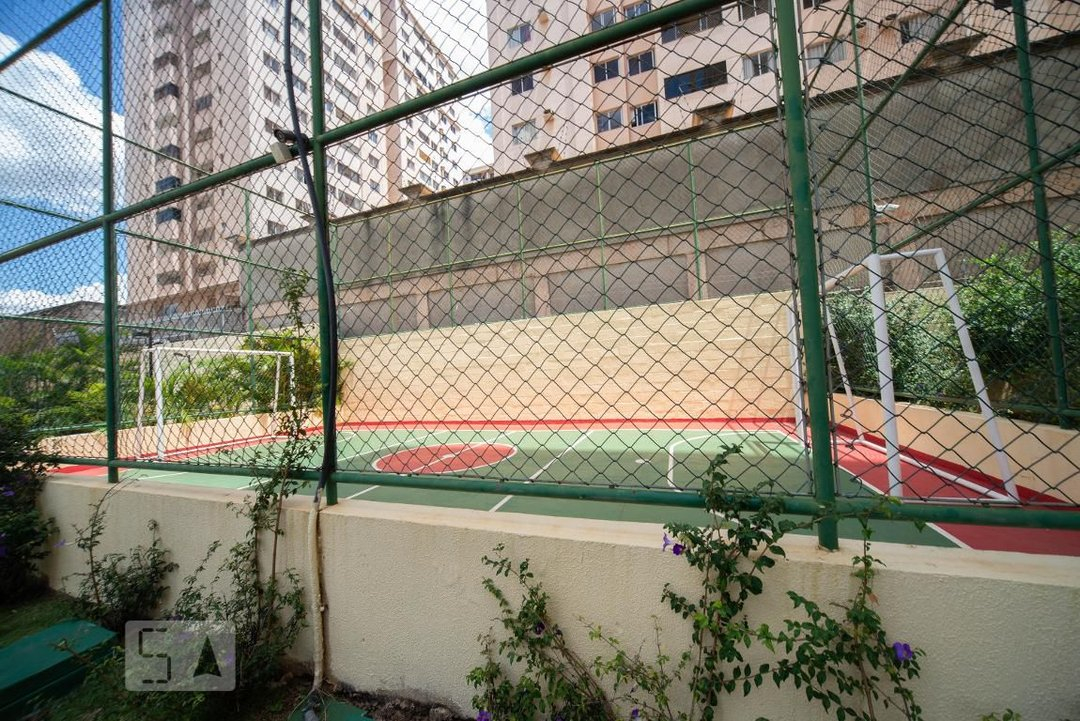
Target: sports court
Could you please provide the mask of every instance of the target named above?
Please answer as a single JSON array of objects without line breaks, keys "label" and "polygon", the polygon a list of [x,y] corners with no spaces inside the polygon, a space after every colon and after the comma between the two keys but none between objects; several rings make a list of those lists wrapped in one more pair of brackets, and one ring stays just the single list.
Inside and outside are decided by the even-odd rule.
[{"label": "sports court", "polygon": [[[612,422],[576,422],[486,425],[454,424],[355,424],[339,431],[339,471],[388,473],[388,478],[427,475],[546,484],[564,484],[693,493],[699,489],[713,459],[727,446],[739,445],[742,452],[730,455],[724,468],[730,488],[786,495],[812,496],[808,467],[809,457],[794,421],[628,421]],[[559,499],[531,496],[338,482],[339,499],[399,503],[487,511],[644,522],[708,522],[704,512],[686,507]],[[874,521],[875,540],[942,547],[961,547],[1080,555],[1080,532],[1001,528],[953,524],[929,524],[921,531],[908,521]],[[925,498],[992,501],[1000,492],[1000,482],[973,471],[959,474],[946,463],[907,457],[901,462],[906,492]],[[887,492],[888,478],[883,451],[869,441],[851,442],[835,444],[839,496],[866,497]],[[217,445],[172,449],[169,459],[202,465],[244,465],[284,443],[273,436],[243,440],[222,448]],[[123,479],[236,489],[252,488],[253,479],[241,476],[178,470],[126,470]],[[59,469],[65,473],[104,475],[103,468],[70,466]],[[856,521],[841,522],[841,536],[858,539],[860,531]]]}]

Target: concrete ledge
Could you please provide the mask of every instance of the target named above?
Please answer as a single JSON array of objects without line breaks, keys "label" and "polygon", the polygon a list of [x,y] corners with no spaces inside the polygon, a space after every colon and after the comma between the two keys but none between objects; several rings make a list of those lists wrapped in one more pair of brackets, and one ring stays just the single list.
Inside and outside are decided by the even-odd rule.
[{"label": "concrete ledge", "polygon": [[[659,603],[666,581],[688,594],[697,586],[691,570],[681,559],[661,552],[659,525],[542,517],[347,500],[323,511],[320,521],[326,597],[329,676],[362,689],[394,691],[468,710],[473,691],[464,681],[466,673],[480,661],[477,637],[491,626],[497,614],[495,603],[480,586],[485,571],[479,559],[500,542],[514,560],[528,559],[552,597],[552,609],[570,643],[587,659],[603,651],[589,640],[581,618],[600,625],[630,648],[651,648],[653,615],[660,619],[665,650],[676,655],[688,642],[688,628]],[[1031,719],[1057,719],[1080,716],[1076,669],[1080,666],[1080,559],[1059,557],[877,544],[873,552],[884,561],[875,588],[890,636],[927,650],[916,692],[927,719],[968,720],[1010,707]],[[225,504],[243,499],[247,492],[154,483],[127,485],[112,498],[103,551],[122,550],[149,540],[144,524],[152,517],[160,521],[162,538],[180,568],[170,593],[216,538],[228,544],[242,536],[244,526]],[[790,537],[785,543],[789,558],[766,575],[766,593],[752,604],[751,622],[778,625],[793,614],[784,592],[791,588],[821,603],[845,601],[854,589],[849,563],[859,548],[849,542],[837,553],[824,552],[808,537]],[[748,696],[725,699],[721,711],[726,718],[823,719],[794,688],[779,690],[769,685]],[[89,504],[108,489],[102,481],[53,477],[47,485],[42,504],[69,537],[71,524],[85,524]],[[307,580],[304,541],[310,499],[288,500],[280,565],[296,567]],[[71,573],[82,570],[82,553],[70,546],[55,551],[45,565],[54,586],[72,586]],[[310,661],[311,637],[307,633],[294,650],[297,660]],[[768,658],[755,652],[750,661]]]}]

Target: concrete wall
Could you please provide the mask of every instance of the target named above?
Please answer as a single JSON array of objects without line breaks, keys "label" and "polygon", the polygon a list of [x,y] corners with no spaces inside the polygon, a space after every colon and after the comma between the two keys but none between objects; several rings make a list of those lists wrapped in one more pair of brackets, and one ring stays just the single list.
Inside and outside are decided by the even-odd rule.
[{"label": "concrete wall", "polygon": [[659,305],[349,339],[343,342],[341,355],[350,365],[341,400],[341,422],[384,420],[501,420],[639,418],[789,417],[793,415],[790,367],[792,348],[786,337],[790,294],[779,293]]},{"label": "concrete wall", "polygon": [[[578,616],[603,626],[632,649],[652,647],[652,614],[660,620],[665,651],[676,655],[689,637],[686,627],[658,602],[664,582],[690,593],[696,580],[685,562],[660,550],[661,526],[346,501],[323,512],[320,520],[326,595],[329,677],[362,689],[389,691],[444,701],[466,712],[473,691],[464,681],[467,671],[481,662],[477,637],[491,626],[498,608],[481,587],[481,556],[502,542],[514,559],[527,559],[552,596],[551,609],[571,645],[586,659],[603,651],[590,643]],[[1036,721],[1080,717],[1076,670],[1080,663],[1080,559],[904,546],[876,543],[873,554],[885,562],[874,587],[890,638],[925,648],[921,679],[914,687],[926,719],[969,720],[1009,707]],[[153,484],[123,487],[111,500],[102,551],[122,550],[149,540],[145,525],[150,517],[160,521],[163,541],[181,567],[171,580],[173,594],[183,575],[191,572],[213,538],[228,543],[242,536],[243,527],[224,503],[243,499],[243,492]],[[845,543],[837,553],[822,552],[809,537],[787,540],[788,559],[766,574],[766,594],[751,604],[751,622],[776,625],[793,613],[784,591],[791,588],[821,603],[846,600],[855,588],[848,564],[857,547]],[[809,707],[801,693],[767,684],[748,698],[725,698],[721,710],[723,719],[823,720],[828,716]],[[89,505],[107,489],[102,482],[69,477],[49,480],[42,500],[46,513],[55,517],[70,541],[72,524],[85,524]],[[303,542],[310,500],[293,498],[287,505],[281,562],[308,575]],[[72,589],[82,565],[81,552],[71,544],[53,552],[45,567],[54,586]],[[310,661],[310,630],[293,651],[299,660]]]}]

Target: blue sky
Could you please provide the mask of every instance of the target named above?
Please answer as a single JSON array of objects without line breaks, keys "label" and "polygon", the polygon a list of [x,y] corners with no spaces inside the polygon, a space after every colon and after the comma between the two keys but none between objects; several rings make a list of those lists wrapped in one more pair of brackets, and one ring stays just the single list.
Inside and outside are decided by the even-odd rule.
[{"label": "blue sky", "polygon": [[[100,212],[100,133],[32,106],[0,91],[0,198],[84,219]],[[27,95],[88,121],[100,124],[100,11],[94,7],[44,45],[0,75],[0,86]],[[28,312],[75,299],[101,299],[103,245],[100,233],[90,233],[0,267],[0,313]],[[74,4],[73,0],[3,0],[0,4],[0,56],[4,56],[51,24]],[[14,248],[67,226],[68,222],[0,205],[0,251]],[[121,83],[114,82],[114,108],[122,115]],[[123,58],[116,57],[114,77],[119,78]],[[121,246],[121,274],[125,255]],[[123,46],[114,41],[117,51]]]}]

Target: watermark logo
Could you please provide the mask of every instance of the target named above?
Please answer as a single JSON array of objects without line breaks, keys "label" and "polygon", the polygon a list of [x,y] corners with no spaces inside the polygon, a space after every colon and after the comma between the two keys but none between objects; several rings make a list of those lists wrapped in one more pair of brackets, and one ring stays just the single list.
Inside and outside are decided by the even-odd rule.
[{"label": "watermark logo", "polygon": [[235,688],[235,627],[229,623],[190,621],[129,621],[125,627],[125,686],[130,691],[178,691],[201,692],[230,691]]}]

